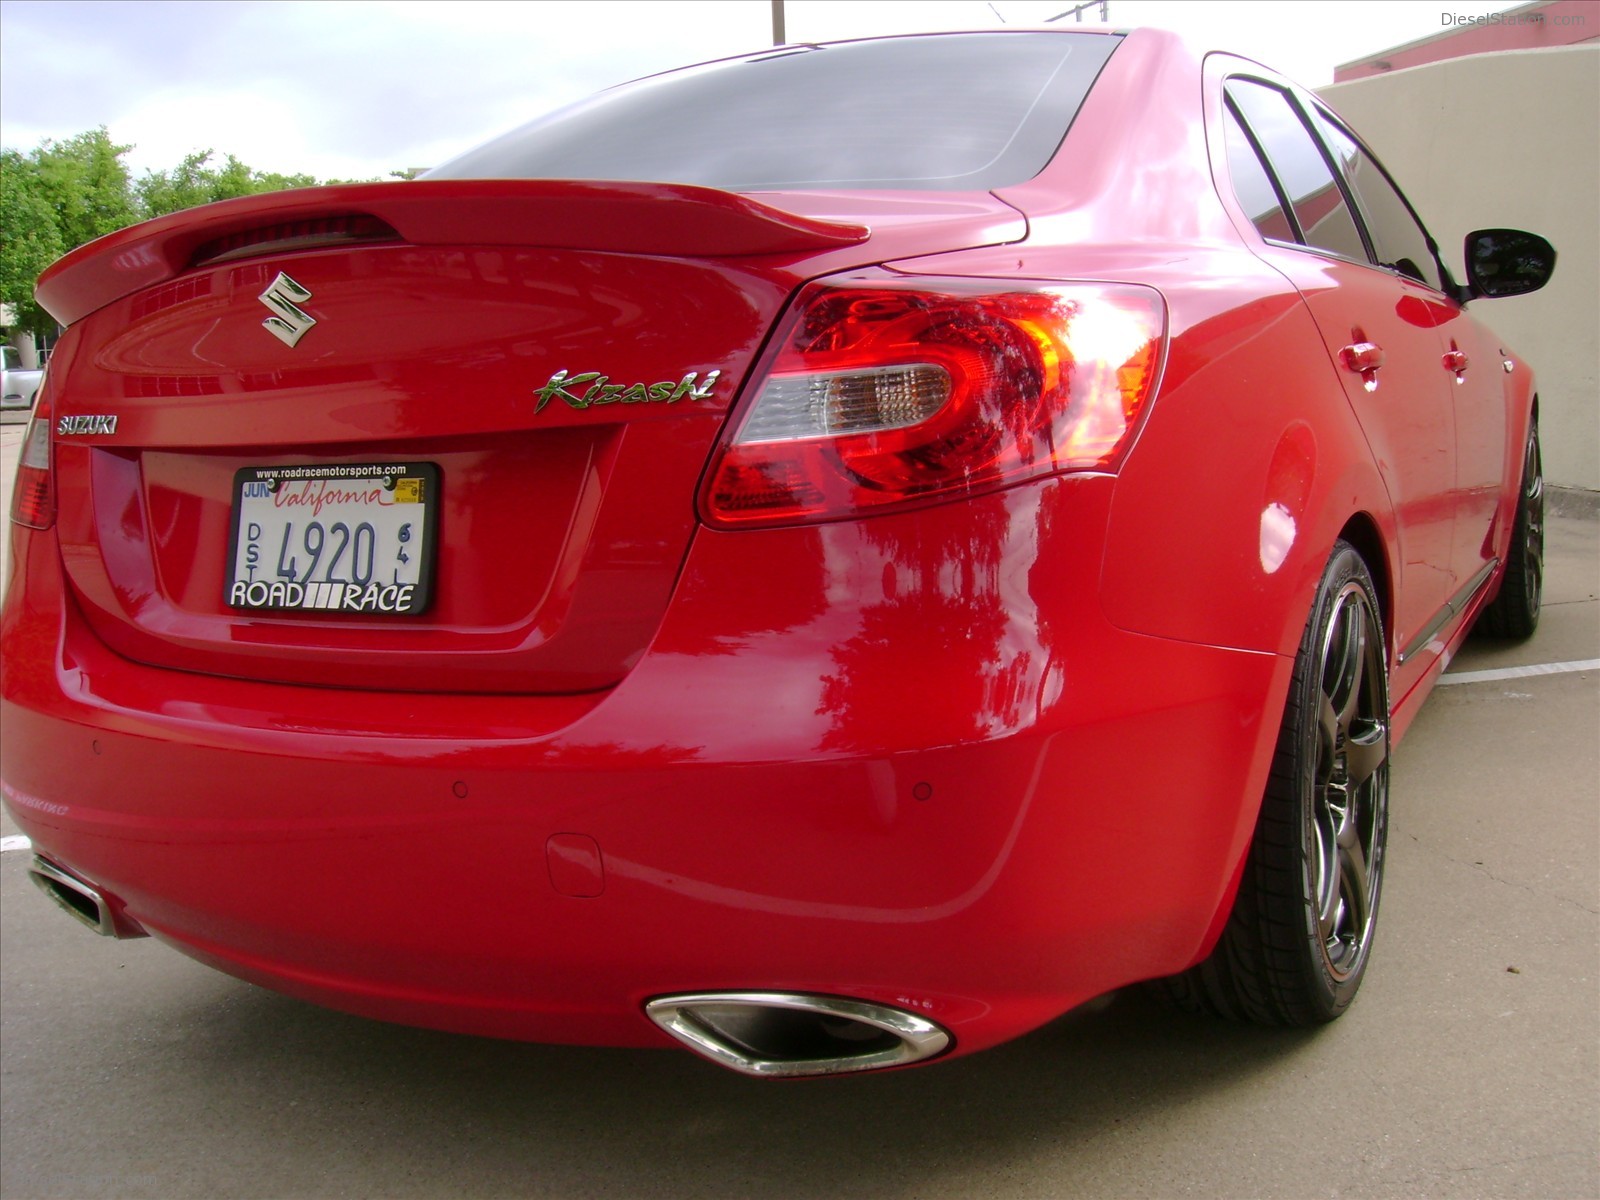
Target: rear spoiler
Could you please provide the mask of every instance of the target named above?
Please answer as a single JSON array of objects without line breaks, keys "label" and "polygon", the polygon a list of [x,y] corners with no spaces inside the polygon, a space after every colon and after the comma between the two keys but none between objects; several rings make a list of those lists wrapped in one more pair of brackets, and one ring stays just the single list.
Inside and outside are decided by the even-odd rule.
[{"label": "rear spoiler", "polygon": [[343,242],[397,240],[414,245],[489,245],[592,250],[649,255],[704,257],[804,254],[860,243],[871,235],[866,226],[802,217],[733,193],[698,186],[654,183],[533,180],[421,180],[327,186],[243,197],[186,210],[111,233],[74,250],[47,268],[37,284],[36,299],[65,326],[116,300],[210,262]]}]

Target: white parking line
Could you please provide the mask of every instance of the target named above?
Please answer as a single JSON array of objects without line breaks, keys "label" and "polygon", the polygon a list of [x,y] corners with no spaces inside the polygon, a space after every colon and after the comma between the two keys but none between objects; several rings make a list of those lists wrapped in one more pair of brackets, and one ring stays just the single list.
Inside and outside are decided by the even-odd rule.
[{"label": "white parking line", "polygon": [[1584,660],[1506,668],[1443,674],[1438,681],[1439,685],[1463,684],[1498,681],[1536,676],[1589,671],[1600,669],[1600,659]]},{"label": "white parking line", "polygon": [[31,849],[31,842],[28,837],[20,835],[0,836],[0,853],[16,851],[23,851]]}]

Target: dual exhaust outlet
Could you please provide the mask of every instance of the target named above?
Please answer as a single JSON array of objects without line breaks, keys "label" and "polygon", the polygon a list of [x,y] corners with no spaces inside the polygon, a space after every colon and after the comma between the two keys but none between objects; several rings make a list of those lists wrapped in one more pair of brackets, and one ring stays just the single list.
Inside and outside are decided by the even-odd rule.
[{"label": "dual exhaust outlet", "polygon": [[[750,1076],[773,1078],[831,1075],[901,1066],[938,1056],[953,1044],[950,1035],[936,1024],[914,1013],[885,1005],[829,995],[758,991],[684,993],[661,997],[646,1004],[646,1014],[667,1033],[712,1062]],[[65,912],[98,934],[119,939],[148,936],[99,886],[43,856],[35,855],[29,867],[30,879]]]}]

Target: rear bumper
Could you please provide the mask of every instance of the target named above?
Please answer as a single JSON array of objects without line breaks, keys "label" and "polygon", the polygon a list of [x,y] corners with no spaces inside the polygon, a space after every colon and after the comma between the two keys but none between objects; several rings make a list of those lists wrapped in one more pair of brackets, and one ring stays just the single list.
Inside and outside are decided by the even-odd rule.
[{"label": "rear bumper", "polygon": [[404,1023],[531,1040],[626,1045],[671,1044],[643,1013],[652,997],[692,991],[762,989],[853,997],[927,1015],[968,1052],[1015,1036],[1111,986],[1184,968],[1208,949],[1254,819],[1287,675],[1287,659],[1126,634],[1100,616],[1093,588],[1062,586],[1097,569],[1094,538],[1040,538],[1041,512],[1055,506],[1096,528],[1110,481],[1078,480],[1016,490],[969,505],[820,529],[700,535],[656,643],[619,687],[588,697],[488,697],[342,692],[196,676],[130,664],[98,643],[64,598],[50,536],[19,537],[27,569],[9,596],[1,632],[5,801],[40,852],[95,881],[143,928],[224,971],[322,1004]]}]

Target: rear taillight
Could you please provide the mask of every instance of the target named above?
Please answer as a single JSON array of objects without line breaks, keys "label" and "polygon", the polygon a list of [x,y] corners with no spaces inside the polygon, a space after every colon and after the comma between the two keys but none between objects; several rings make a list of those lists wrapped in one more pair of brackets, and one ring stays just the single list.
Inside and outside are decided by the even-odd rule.
[{"label": "rear taillight", "polygon": [[1159,293],[1141,286],[1116,284],[1020,284],[990,280],[859,278],[816,283],[803,290],[782,323],[752,393],[715,462],[701,500],[707,522],[724,527],[821,521],[983,491],[1046,474],[1070,470],[1113,471],[1130,444],[1155,385],[1164,342],[1165,308]]},{"label": "rear taillight", "polygon": [[13,495],[11,518],[19,524],[40,530],[50,528],[54,518],[53,480],[51,466],[50,401],[41,385],[32,418],[26,432],[19,460]]}]

